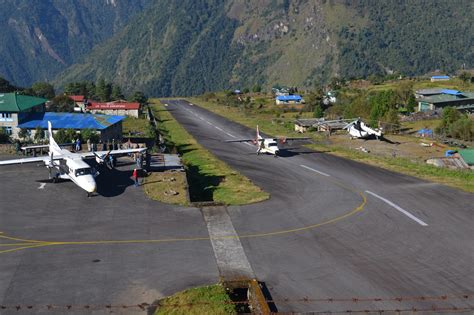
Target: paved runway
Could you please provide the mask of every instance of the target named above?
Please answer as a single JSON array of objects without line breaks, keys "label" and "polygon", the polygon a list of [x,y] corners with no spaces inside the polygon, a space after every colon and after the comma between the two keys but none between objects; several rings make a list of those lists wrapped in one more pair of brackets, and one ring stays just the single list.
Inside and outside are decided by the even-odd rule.
[{"label": "paved runway", "polygon": [[[287,157],[255,156],[255,148],[244,143],[223,144],[222,140],[253,137],[255,131],[229,121],[210,112],[182,101],[168,101],[168,110],[199,142],[232,167],[243,173],[272,196],[269,201],[249,206],[229,208],[233,224],[242,241],[245,252],[257,277],[266,283],[280,311],[338,311],[342,310],[431,308],[435,306],[445,308],[458,307],[471,308],[474,304],[474,231],[473,227],[474,195],[348,160],[299,148],[285,153]],[[445,296],[451,296],[445,300],[389,300],[396,297]],[[348,299],[337,303],[310,300],[319,298]],[[369,299],[355,302],[351,298]],[[460,297],[470,293],[470,298]]]},{"label": "paved runway", "polygon": [[[233,226],[243,245],[233,244],[247,258],[253,273],[267,285],[279,311],[310,312],[382,309],[472,308],[474,290],[473,195],[446,187],[339,158],[302,149],[289,150],[285,157],[255,156],[255,147],[240,143],[224,144],[221,140],[254,136],[254,131],[182,101],[169,101],[169,110],[200,143],[271,194],[271,199],[254,205],[228,208],[230,220],[224,226]],[[65,309],[47,310],[46,305],[89,306],[93,308],[67,312],[77,314],[109,314],[104,305],[137,305],[192,286],[218,282],[219,272],[205,220],[198,209],[165,205],[147,200],[141,189],[134,188],[130,179],[132,165],[123,165],[98,182],[99,196],[88,199],[83,192],[71,182],[55,184],[39,182],[47,177],[47,169],[33,165],[1,168],[0,200],[0,305],[35,305],[30,314],[65,314]],[[129,314],[140,309],[115,309],[114,313]],[[14,309],[0,309],[0,314],[19,314]],[[219,255],[226,255],[223,241]],[[420,296],[436,298],[422,300]],[[436,314],[445,313],[437,309]]]}]

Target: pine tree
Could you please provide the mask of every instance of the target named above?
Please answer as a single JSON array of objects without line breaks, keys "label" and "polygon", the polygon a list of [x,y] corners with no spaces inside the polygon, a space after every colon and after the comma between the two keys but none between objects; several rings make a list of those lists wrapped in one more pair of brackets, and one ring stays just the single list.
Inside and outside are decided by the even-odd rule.
[{"label": "pine tree", "polygon": [[414,112],[417,104],[416,99],[414,94],[411,94],[409,97],[407,104],[407,111],[410,113]]},{"label": "pine tree", "polygon": [[121,90],[120,86],[116,85],[113,85],[112,88],[111,99],[114,100],[120,100],[124,98],[124,97]]},{"label": "pine tree", "polygon": [[106,102],[110,101],[111,92],[112,88],[110,83],[106,83],[104,79],[102,77],[98,82],[96,86],[96,95],[99,99],[102,102]]},{"label": "pine tree", "polygon": [[319,104],[315,106],[314,112],[313,114],[314,118],[322,118],[324,116],[324,112],[321,106]]}]

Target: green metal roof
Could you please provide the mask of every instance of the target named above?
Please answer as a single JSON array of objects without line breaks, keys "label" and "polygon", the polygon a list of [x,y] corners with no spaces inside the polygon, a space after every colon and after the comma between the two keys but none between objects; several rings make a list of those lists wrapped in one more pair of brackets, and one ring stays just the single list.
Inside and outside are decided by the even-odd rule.
[{"label": "green metal roof", "polygon": [[474,165],[474,149],[462,149],[464,150],[459,150],[459,153],[465,162],[469,165]]},{"label": "green metal roof", "polygon": [[45,103],[47,100],[43,98],[29,96],[16,93],[0,93],[0,112],[20,112]]},{"label": "green metal roof", "polygon": [[432,104],[454,101],[467,100],[474,99],[474,93],[464,92],[461,94],[465,97],[463,98],[457,97],[454,95],[445,94],[433,95],[419,100],[429,103],[434,103]]}]

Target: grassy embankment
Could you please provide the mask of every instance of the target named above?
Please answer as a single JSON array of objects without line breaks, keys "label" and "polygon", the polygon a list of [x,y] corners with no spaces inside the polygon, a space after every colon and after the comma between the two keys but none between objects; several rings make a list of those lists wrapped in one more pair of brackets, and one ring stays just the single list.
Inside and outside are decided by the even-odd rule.
[{"label": "grassy embankment", "polygon": [[[464,82],[457,78],[453,78],[452,80],[446,81],[431,82],[430,80],[416,80],[412,81],[414,90],[427,89],[453,89],[463,91],[465,92],[474,91],[474,84],[469,82]],[[369,85],[367,89],[371,91],[385,90],[392,89],[396,89],[402,81],[395,80],[375,85]]]},{"label": "grassy embankment", "polygon": [[137,118],[128,116],[123,120],[122,125],[122,133],[124,137],[131,136],[141,137],[145,137],[149,136],[149,131],[150,125],[147,119],[143,118]]},{"label": "grassy embankment", "polygon": [[227,314],[231,315],[236,313],[234,305],[230,303],[231,301],[223,286],[217,283],[216,285],[194,288],[180,292],[159,301],[159,305],[154,315],[160,315],[169,314],[173,315],[184,314],[194,315],[209,314],[223,315]]},{"label": "grassy embankment", "polygon": [[[188,204],[186,176],[184,173],[176,172],[172,173],[162,172],[153,172],[144,179],[142,186],[145,192],[150,199],[156,200],[165,203],[183,205]],[[123,121],[123,136],[147,137],[151,137],[151,131],[153,127],[147,119],[142,118],[126,117]]]},{"label": "grassy embankment", "polygon": [[196,141],[174,118],[158,100],[153,100],[152,110],[158,122],[160,133],[164,136],[167,146],[175,148],[182,156],[182,160],[186,167],[191,201],[212,201],[232,205],[248,204],[265,200],[269,198],[269,194],[263,191],[248,179],[232,169],[200,145]]},{"label": "grassy embankment", "polygon": [[182,172],[175,172],[171,173],[163,172],[153,172],[144,179],[142,186],[145,192],[148,196],[151,199],[170,204],[184,205],[188,205],[186,174]]},{"label": "grassy embankment", "polygon": [[[474,192],[474,173],[470,171],[452,170],[439,168],[423,163],[415,162],[409,159],[396,157],[395,158],[372,155],[338,146],[334,146],[329,144],[323,144],[322,137],[316,134],[307,134],[315,139],[315,144],[307,145],[312,149],[320,151],[372,165],[393,171],[417,177],[423,179],[443,184],[470,192]],[[248,127],[253,128],[258,124],[262,131],[271,135],[292,136],[296,133],[290,129],[293,125],[274,123],[275,119],[274,115],[266,111],[262,114],[258,110],[254,110],[250,113],[246,112],[234,107],[224,106],[210,100],[206,102],[203,98],[189,98],[189,101],[225,117],[238,122]]]}]

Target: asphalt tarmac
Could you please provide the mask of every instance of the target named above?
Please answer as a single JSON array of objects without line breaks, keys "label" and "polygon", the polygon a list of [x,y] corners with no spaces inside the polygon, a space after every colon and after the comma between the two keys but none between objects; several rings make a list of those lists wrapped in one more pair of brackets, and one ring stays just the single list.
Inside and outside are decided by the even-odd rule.
[{"label": "asphalt tarmac", "polygon": [[[455,307],[472,309],[474,302],[474,233],[473,225],[474,195],[450,188],[345,159],[292,146],[278,158],[267,155],[255,155],[256,147],[243,143],[226,143],[222,141],[255,137],[255,131],[183,101],[168,101],[168,110],[202,145],[271,194],[270,201],[243,207],[229,207],[228,211],[252,267],[259,280],[265,282],[279,310],[283,312],[337,311],[375,309],[390,310],[439,308],[436,314]],[[339,300],[335,304],[326,299]],[[434,297],[428,300],[419,297]]]},{"label": "asphalt tarmac", "polygon": [[[0,314],[111,314],[106,305],[114,305],[113,314],[147,314],[136,305],[144,303],[151,304],[157,299],[194,286],[212,284],[219,281],[219,275],[206,226],[198,209],[165,205],[148,199],[141,188],[135,188],[131,179],[133,164],[125,164],[98,177],[98,196],[87,198],[86,193],[69,180],[55,184],[48,182],[48,173],[45,166],[30,165],[1,168],[0,197],[0,305],[6,305],[9,309],[0,309]],[[11,307],[17,305],[22,306],[20,313]]]},{"label": "asphalt tarmac", "polygon": [[[453,308],[473,310],[474,305],[474,231],[473,227],[474,195],[344,159],[292,146],[279,158],[255,154],[256,147],[242,143],[227,144],[224,140],[254,137],[255,131],[182,101],[169,101],[168,109],[201,144],[271,194],[271,199],[257,204],[227,209],[233,227],[240,238],[243,250],[253,273],[267,286],[279,312],[318,312],[331,311],[429,309],[431,314],[442,314]],[[110,314],[106,305],[127,306],[112,309],[115,314],[144,313],[136,304],[146,303],[189,287],[218,282],[219,272],[206,223],[199,209],[171,206],[148,200],[140,188],[136,189],[130,179],[133,166],[125,163],[98,180],[99,195],[88,199],[82,190],[69,181],[53,184],[43,180],[48,177],[46,168],[33,165],[10,166],[0,168],[0,305],[8,305],[8,309],[0,309],[0,314],[19,314],[12,306],[19,305],[24,314]]]}]

